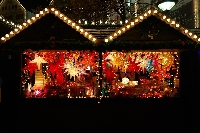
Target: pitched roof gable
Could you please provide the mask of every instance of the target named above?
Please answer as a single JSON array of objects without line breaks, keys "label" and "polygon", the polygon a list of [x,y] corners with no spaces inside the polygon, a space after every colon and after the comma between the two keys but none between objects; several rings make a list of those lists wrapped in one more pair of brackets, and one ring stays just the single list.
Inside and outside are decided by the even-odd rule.
[{"label": "pitched roof gable", "polygon": [[[26,10],[23,5],[17,0],[14,1],[15,2],[20,5],[24,10]],[[5,2],[6,2],[6,0],[3,0],[0,2],[0,6]],[[12,2],[13,2],[13,1]]]},{"label": "pitched roof gable", "polygon": [[199,42],[200,42],[200,37],[199,37],[188,29],[183,27],[178,23],[174,20],[168,17],[160,12],[156,9],[154,8],[152,8],[148,10],[143,13],[136,18],[127,23],[123,26],[116,30],[116,31],[105,38],[104,41],[107,42],[111,41],[119,37],[123,34],[125,33],[136,26],[137,25],[144,21],[146,19],[152,16],[153,16],[164,22],[168,25],[181,33],[194,41]]},{"label": "pitched roof gable", "polygon": [[[73,29],[78,33],[82,34],[83,37],[95,43],[97,42],[97,40],[93,35],[86,31],[79,25],[77,24],[72,20],[66,16],[58,10],[54,8],[46,8],[43,10],[39,12],[41,13],[37,14],[26,22],[22,24],[13,30],[12,31],[1,38],[1,42],[4,43],[12,38],[23,31],[27,28],[32,25],[39,20],[44,17],[48,15],[48,14],[52,14],[57,17]],[[60,32],[62,32],[61,30]]]}]

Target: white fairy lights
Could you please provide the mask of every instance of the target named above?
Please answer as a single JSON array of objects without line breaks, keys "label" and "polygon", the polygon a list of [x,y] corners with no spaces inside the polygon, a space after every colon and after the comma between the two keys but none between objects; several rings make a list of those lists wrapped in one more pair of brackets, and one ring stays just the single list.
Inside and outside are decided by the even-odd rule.
[{"label": "white fairy lights", "polygon": [[180,26],[180,24],[158,11],[157,9],[153,8],[148,10],[147,11],[140,15],[136,17],[136,18],[132,20],[128,23],[127,23],[122,27],[118,29],[113,33],[108,36],[103,40],[106,42],[108,42],[113,40],[119,36],[132,28],[144,20],[153,15],[154,16],[168,24],[175,29],[178,30],[185,35],[191,39],[195,41],[196,41],[200,42],[200,37],[199,37],[191,32],[187,29],[183,27]]},{"label": "white fairy lights", "polygon": [[195,28],[199,28],[200,27],[200,23],[199,18],[200,20],[199,16],[200,17],[199,11],[200,9],[199,10],[200,6],[199,8],[200,4],[199,0],[195,0],[193,1],[194,3],[194,16],[195,24]]},{"label": "white fairy lights", "polygon": [[78,32],[91,41],[95,43],[97,40],[98,39],[93,36],[93,35],[88,32],[87,32],[80,26],[63,14],[58,10],[54,8],[45,8],[45,9],[39,12],[40,13],[35,15],[35,16],[31,18],[21,25],[20,25],[17,27],[12,31],[8,34],[7,34],[3,37],[2,37],[0,41],[4,43],[5,42],[23,30],[34,23],[38,20],[40,19],[47,14],[51,13],[58,17],[59,19],[64,20],[62,21],[69,25]]}]

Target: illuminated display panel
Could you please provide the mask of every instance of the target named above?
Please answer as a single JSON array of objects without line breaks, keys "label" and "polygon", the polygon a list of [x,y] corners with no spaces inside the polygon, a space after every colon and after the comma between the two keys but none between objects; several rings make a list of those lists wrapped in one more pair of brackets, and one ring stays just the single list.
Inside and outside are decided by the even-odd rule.
[{"label": "illuminated display panel", "polygon": [[103,81],[102,94],[106,96],[113,97],[125,97],[148,98],[152,98],[173,97],[177,97],[179,90],[179,54],[176,52],[106,52],[102,54],[103,58],[102,64],[103,70],[103,77],[104,75]]},{"label": "illuminated display panel", "polygon": [[120,97],[133,98],[154,98],[175,97],[179,96],[179,52],[138,52],[134,51],[126,52],[103,52],[101,53],[93,51],[53,51],[27,52],[29,51],[23,53],[23,63],[21,80],[23,96],[27,98],[51,98],[55,97],[60,98],[99,98],[103,97],[108,98],[116,98]]},{"label": "illuminated display panel", "polygon": [[97,52],[85,51],[58,51],[60,52],[53,51],[48,52],[24,52],[23,57],[24,61],[22,71],[21,81],[22,81],[23,96],[27,98],[49,98],[53,97],[66,98],[95,97],[98,95],[99,85],[98,87],[99,75],[99,63],[98,65],[99,60],[99,56]]}]

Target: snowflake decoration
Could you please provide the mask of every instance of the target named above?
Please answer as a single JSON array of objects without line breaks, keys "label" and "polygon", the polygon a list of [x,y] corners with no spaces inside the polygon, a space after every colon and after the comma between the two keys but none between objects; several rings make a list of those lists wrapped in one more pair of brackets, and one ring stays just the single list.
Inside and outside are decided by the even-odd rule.
[{"label": "snowflake decoration", "polygon": [[[143,59],[140,59],[140,64],[137,65],[142,69],[143,73],[146,67],[147,65],[148,67],[149,61],[151,59],[149,59],[145,57],[141,58]],[[138,57],[140,58],[142,57]]]},{"label": "snowflake decoration", "polygon": [[72,62],[67,62],[64,64],[64,68],[66,68],[65,72],[69,74],[70,76],[70,80],[73,76],[74,78],[74,80],[76,75],[78,78],[80,70],[78,69],[76,65]]}]

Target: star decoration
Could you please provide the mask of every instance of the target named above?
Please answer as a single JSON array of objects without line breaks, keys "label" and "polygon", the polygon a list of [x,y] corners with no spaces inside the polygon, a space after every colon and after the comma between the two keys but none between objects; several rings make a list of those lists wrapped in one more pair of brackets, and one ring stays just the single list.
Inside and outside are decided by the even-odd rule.
[{"label": "star decoration", "polygon": [[113,59],[111,62],[112,62],[113,66],[117,68],[120,67],[124,66],[124,61],[122,57],[121,58],[120,54],[114,54]]},{"label": "star decoration", "polygon": [[48,62],[41,57],[36,54],[35,55],[35,59],[30,62],[31,63],[36,63],[38,67],[38,70],[42,69],[41,68],[41,63],[46,63]]},{"label": "star decoration", "polygon": [[158,58],[160,59],[160,65],[161,63],[163,70],[164,68],[168,70],[169,70],[170,66],[172,66],[174,61],[174,57],[170,54],[160,54]]},{"label": "star decoration", "polygon": [[64,68],[66,68],[65,72],[67,72],[70,76],[70,80],[73,76],[75,80],[75,76],[78,76],[80,71],[77,67],[73,62],[66,62],[64,66]]},{"label": "star decoration", "polygon": [[[144,57],[140,60],[140,64],[137,65],[142,69],[143,73],[144,72],[147,65],[148,65],[149,59],[145,57]],[[139,56],[139,58],[140,58],[140,57]]]}]

